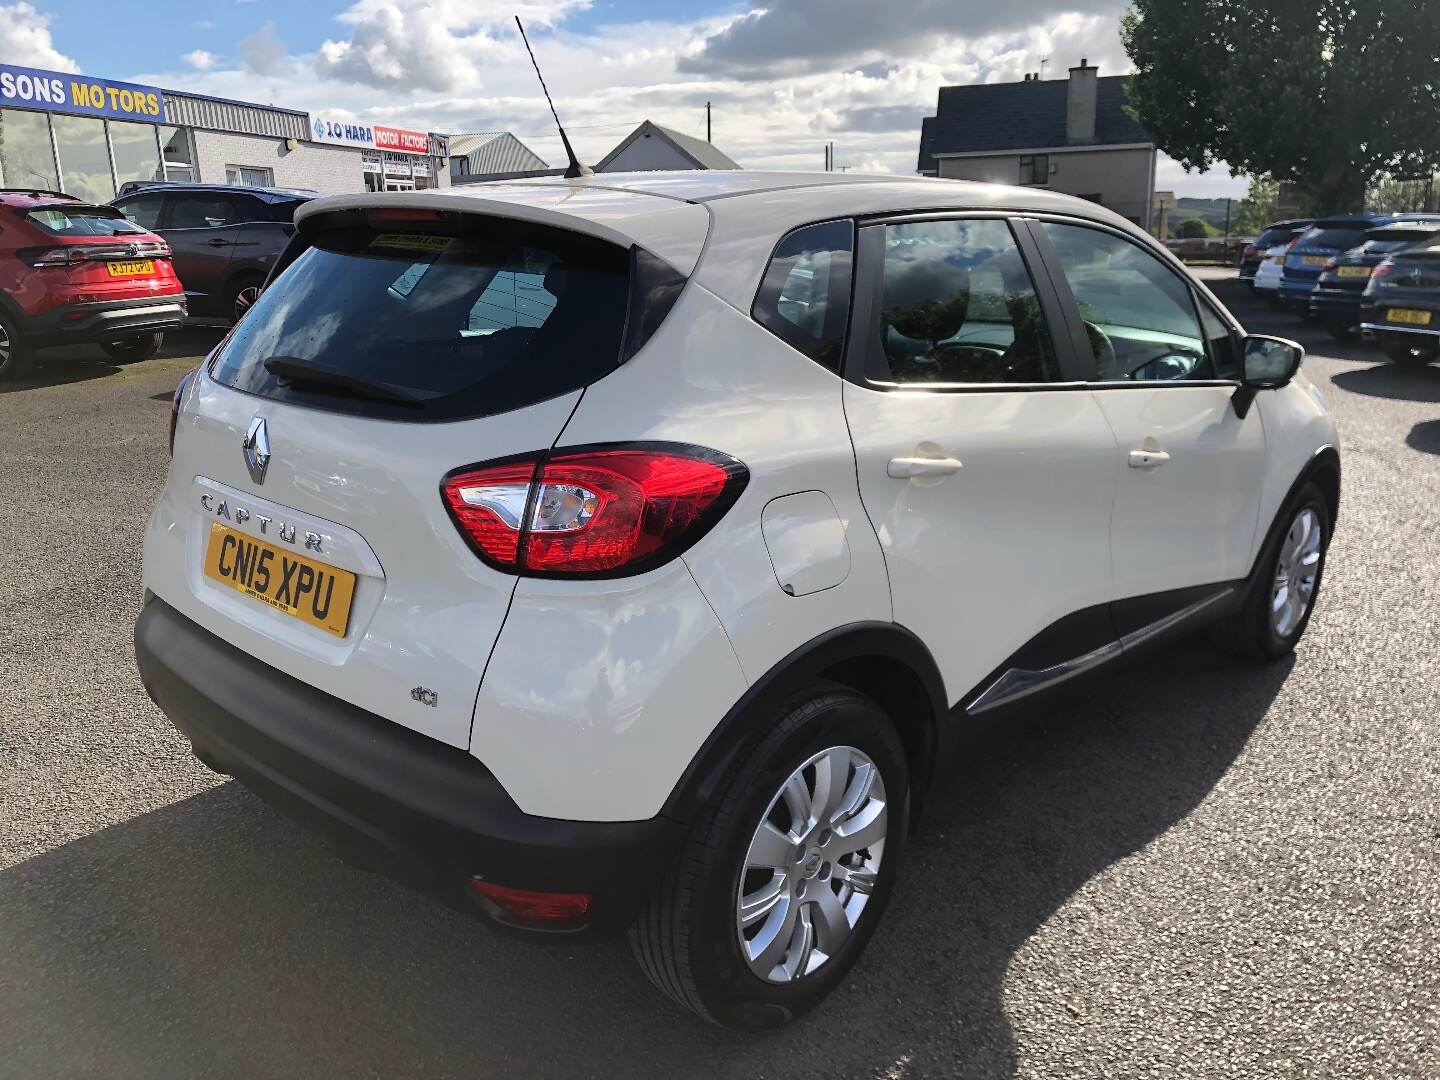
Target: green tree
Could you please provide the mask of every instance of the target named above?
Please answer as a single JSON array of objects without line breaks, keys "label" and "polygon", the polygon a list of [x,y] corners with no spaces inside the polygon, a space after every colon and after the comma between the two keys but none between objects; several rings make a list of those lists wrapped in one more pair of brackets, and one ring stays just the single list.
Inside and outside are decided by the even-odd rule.
[{"label": "green tree", "polygon": [[1250,179],[1248,194],[1235,205],[1232,221],[1232,233],[1242,236],[1257,235],[1269,224],[1278,218],[1278,183],[1262,177]]},{"label": "green tree", "polygon": [[1210,232],[1205,222],[1198,218],[1191,218],[1181,222],[1178,228],[1180,238],[1187,239],[1201,239],[1208,238]]},{"label": "green tree", "polygon": [[1433,0],[1134,0],[1122,23],[1122,39],[1137,70],[1128,87],[1130,111],[1165,151],[1188,169],[1203,171],[1222,161],[1236,172],[1295,182],[1303,206],[1315,213],[1360,210],[1369,184],[1380,174],[1418,175],[1440,166],[1440,4]]}]

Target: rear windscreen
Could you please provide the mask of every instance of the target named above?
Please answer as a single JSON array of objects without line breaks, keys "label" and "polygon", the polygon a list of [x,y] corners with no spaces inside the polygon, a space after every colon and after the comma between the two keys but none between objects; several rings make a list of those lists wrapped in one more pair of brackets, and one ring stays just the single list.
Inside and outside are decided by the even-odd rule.
[{"label": "rear windscreen", "polygon": [[59,236],[98,237],[144,234],[146,230],[129,221],[119,210],[109,207],[99,207],[79,205],[64,205],[47,207],[31,210],[26,214],[27,218],[49,232]]},{"label": "rear windscreen", "polygon": [[1286,243],[1302,230],[1298,228],[1276,228],[1268,229],[1255,239],[1254,246],[1258,249],[1266,249]]},{"label": "rear windscreen", "polygon": [[623,247],[565,230],[503,219],[468,217],[442,228],[424,221],[366,222],[351,214],[352,226],[320,232],[269,286],[238,325],[212,367],[212,377],[241,391],[307,406],[405,420],[454,420],[496,414],[571,392],[611,372],[620,361],[627,316],[631,255]]},{"label": "rear windscreen", "polygon": [[1298,243],[1299,247],[1332,249],[1342,251],[1353,247],[1359,243],[1370,229],[1369,225],[1364,223],[1332,225],[1321,223],[1307,231]]},{"label": "rear windscreen", "polygon": [[1434,230],[1412,231],[1388,230],[1384,232],[1371,233],[1359,246],[1358,253],[1372,255],[1386,254],[1402,250],[1415,245],[1420,241],[1435,236]]}]

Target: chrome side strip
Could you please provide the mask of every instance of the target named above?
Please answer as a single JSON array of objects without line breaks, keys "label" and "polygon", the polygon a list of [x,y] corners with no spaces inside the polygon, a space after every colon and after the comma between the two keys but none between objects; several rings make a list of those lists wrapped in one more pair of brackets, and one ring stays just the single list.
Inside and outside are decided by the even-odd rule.
[{"label": "chrome side strip", "polygon": [[1040,670],[1008,668],[978,695],[966,711],[973,715],[1016,701],[1042,690],[1051,688],[1136,648],[1182,623],[1233,593],[1234,587],[1227,587],[1218,592],[1087,653]]}]

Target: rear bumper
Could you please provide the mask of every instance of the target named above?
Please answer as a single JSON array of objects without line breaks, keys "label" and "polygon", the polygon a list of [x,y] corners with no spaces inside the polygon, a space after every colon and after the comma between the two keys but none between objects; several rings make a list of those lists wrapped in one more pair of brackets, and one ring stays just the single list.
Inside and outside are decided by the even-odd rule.
[{"label": "rear bumper", "polygon": [[133,334],[164,332],[180,328],[187,315],[187,304],[182,293],[131,300],[118,300],[95,303],[60,305],[25,321],[23,332],[27,340],[36,346],[46,346],[111,340]]},{"label": "rear bumper", "polygon": [[1316,313],[1357,315],[1359,311],[1361,298],[1360,292],[1329,289],[1317,286],[1309,295],[1310,310]]},{"label": "rear bumper", "polygon": [[[157,598],[148,599],[135,629],[136,656],[145,689],[206,763],[230,773],[266,801],[330,838],[348,859],[408,882],[455,906],[477,911],[498,925],[565,938],[606,936],[623,929],[679,851],[684,827],[665,816],[634,822],[583,822],[536,817],[522,813],[486,767],[468,753],[427,738],[308,686],[249,656],[194,623]],[[517,924],[468,888],[476,878],[515,888],[593,895],[587,918],[558,928]]]}]

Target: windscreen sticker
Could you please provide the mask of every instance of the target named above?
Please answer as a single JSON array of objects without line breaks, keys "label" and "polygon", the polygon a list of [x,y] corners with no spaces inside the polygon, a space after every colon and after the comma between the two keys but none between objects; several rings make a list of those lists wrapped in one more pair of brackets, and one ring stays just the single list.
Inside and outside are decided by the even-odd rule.
[{"label": "windscreen sticker", "polygon": [[436,253],[443,253],[454,241],[454,237],[420,234],[405,234],[383,233],[375,236],[369,243],[370,248],[387,248],[411,251],[422,251]]}]

